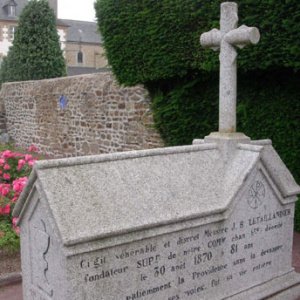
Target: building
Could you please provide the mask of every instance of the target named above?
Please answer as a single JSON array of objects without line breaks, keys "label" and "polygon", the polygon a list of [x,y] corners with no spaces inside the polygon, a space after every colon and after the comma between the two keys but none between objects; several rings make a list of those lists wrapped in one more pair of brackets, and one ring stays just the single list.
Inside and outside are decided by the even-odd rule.
[{"label": "building", "polygon": [[[100,33],[98,32],[97,23],[93,22],[89,22],[72,20],[57,19],[57,29],[60,39],[61,46],[66,60],[67,70],[68,75],[74,75],[97,72],[107,67],[107,61],[104,55]],[[28,0],[0,0],[0,63],[3,57],[7,55],[9,48],[12,44],[15,32],[18,25],[18,18],[24,8],[28,2]],[[57,0],[49,0],[49,4],[52,9],[57,17]]]},{"label": "building", "polygon": [[99,71],[107,66],[107,61],[105,57],[104,50],[102,46],[102,42],[101,37],[98,31],[97,24],[94,22],[79,21],[71,20],[62,20],[68,26],[67,31],[65,46],[65,55],[68,68],[68,75],[76,75],[86,73],[94,73]]},{"label": "building", "polygon": [[1,60],[5,56],[7,55],[9,48],[12,44],[12,40],[14,39],[14,34],[16,30],[18,21],[18,17],[21,12],[28,2],[24,0],[14,1],[16,0],[0,0],[0,56]]}]

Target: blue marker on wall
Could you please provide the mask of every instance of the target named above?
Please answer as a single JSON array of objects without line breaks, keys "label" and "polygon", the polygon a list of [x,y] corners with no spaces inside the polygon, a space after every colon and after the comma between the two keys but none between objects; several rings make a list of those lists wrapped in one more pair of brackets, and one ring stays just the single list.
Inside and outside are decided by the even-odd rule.
[{"label": "blue marker on wall", "polygon": [[61,109],[65,109],[67,107],[68,101],[67,97],[63,95],[61,95],[59,99],[59,104]]}]

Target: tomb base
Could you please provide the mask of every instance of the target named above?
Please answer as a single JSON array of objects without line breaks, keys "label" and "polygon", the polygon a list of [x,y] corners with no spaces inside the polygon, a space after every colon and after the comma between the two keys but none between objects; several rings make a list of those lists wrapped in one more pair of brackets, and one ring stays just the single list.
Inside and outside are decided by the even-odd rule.
[{"label": "tomb base", "polygon": [[280,276],[262,284],[249,289],[237,294],[223,299],[238,300],[245,300],[243,299],[252,300],[259,300],[263,299],[268,300],[300,300],[300,274],[293,271],[281,276]]}]

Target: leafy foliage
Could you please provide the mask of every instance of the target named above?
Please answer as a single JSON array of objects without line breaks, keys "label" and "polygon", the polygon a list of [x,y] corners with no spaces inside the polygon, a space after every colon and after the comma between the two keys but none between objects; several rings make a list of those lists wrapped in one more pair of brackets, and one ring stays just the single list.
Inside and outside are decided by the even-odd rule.
[{"label": "leafy foliage", "polygon": [[[178,145],[190,144],[195,137],[202,137],[213,131],[217,131],[218,113],[218,74],[215,73],[211,74],[204,74],[196,76],[188,76],[183,79],[174,79],[169,81],[169,86],[165,86],[163,82],[158,82],[147,86],[152,96],[152,108],[154,116],[155,125],[167,145],[171,146]],[[210,77],[210,85],[206,84],[209,79]]]},{"label": "leafy foliage", "polygon": [[59,41],[59,37],[56,28],[56,19],[52,9],[49,6],[48,1],[44,0],[31,0],[27,5],[20,16],[18,27],[16,31],[12,47],[11,47],[7,56],[2,63],[0,73],[0,82],[15,81],[34,80],[64,76],[66,73],[66,67]]},{"label": "leafy foliage", "polygon": [[[300,183],[300,120],[300,75],[290,70],[283,69],[275,71],[264,72],[258,71],[239,74],[237,115],[238,125],[238,131],[243,132],[254,140],[268,138],[272,140],[274,147],[294,176],[296,181]],[[202,138],[211,132],[218,130],[218,73],[208,74],[199,74],[195,79],[191,76],[178,81],[173,80],[169,81],[170,87],[166,88],[166,84],[159,82],[147,86],[152,95],[152,105],[155,123],[167,145],[177,145],[190,144],[194,138]],[[300,203],[298,203],[296,209],[295,228],[300,232]]]},{"label": "leafy foliage", "polygon": [[19,228],[17,225],[18,218],[13,217],[12,213],[14,206],[26,184],[28,179],[28,177],[37,158],[32,155],[36,155],[37,149],[33,144],[28,148],[28,152],[33,153],[31,154],[26,154],[9,150],[10,149],[14,149],[10,144],[7,148],[0,144],[0,222],[0,249],[4,248],[7,250],[17,250],[19,246],[19,240],[18,236],[19,232]]},{"label": "leafy foliage", "polygon": [[9,223],[4,221],[0,220],[0,249],[4,249],[8,251],[14,251],[19,250],[20,244],[20,240],[18,234],[14,231]]},{"label": "leafy foliage", "polygon": [[[148,89],[152,97],[152,106],[156,125],[167,145],[175,145],[190,144],[194,138],[200,138],[217,129],[218,113],[218,55],[210,50],[205,50],[200,47],[199,40],[201,33],[219,27],[220,0],[142,0],[97,0],[95,6],[100,30],[102,34],[109,63],[119,82],[126,85],[144,84]],[[300,148],[300,75],[300,0],[239,0],[238,2],[240,24],[259,27],[262,40],[254,47],[247,47],[239,53],[238,112],[238,130],[245,133],[253,139],[271,138],[275,148],[294,175],[296,180],[300,183]],[[296,208],[295,228],[300,231],[300,204],[298,200]]]},{"label": "leafy foliage", "polygon": [[[104,39],[104,44],[109,62],[118,80],[123,84],[132,85],[176,77],[184,77],[194,70],[216,71],[218,67],[217,55],[210,50],[205,50],[200,47],[199,40],[200,34],[215,27],[219,28],[219,4],[224,1],[218,0],[207,1],[203,0],[133,0],[129,1],[123,0],[97,0],[95,5],[100,29]],[[254,47],[245,48],[239,55],[239,67],[242,71],[276,69],[282,67],[287,67],[298,71],[300,67],[300,1],[296,0],[242,0],[238,1],[240,22],[250,26],[258,26],[261,33],[261,42]]]}]

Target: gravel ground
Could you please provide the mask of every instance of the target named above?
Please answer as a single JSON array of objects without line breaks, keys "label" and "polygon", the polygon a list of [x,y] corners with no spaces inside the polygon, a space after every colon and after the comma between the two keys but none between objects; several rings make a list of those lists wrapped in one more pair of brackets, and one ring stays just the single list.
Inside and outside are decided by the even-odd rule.
[{"label": "gravel ground", "polygon": [[22,271],[21,270],[20,253],[10,253],[6,251],[4,251],[0,249],[0,277],[3,275],[10,273],[14,273]]}]

